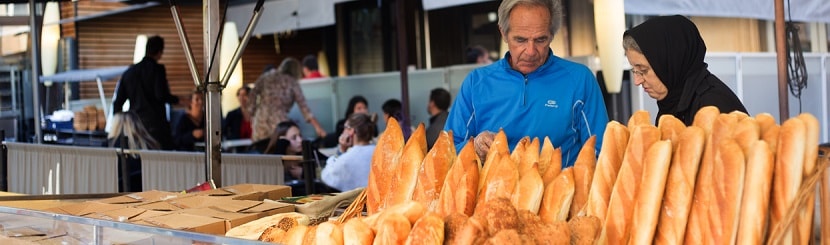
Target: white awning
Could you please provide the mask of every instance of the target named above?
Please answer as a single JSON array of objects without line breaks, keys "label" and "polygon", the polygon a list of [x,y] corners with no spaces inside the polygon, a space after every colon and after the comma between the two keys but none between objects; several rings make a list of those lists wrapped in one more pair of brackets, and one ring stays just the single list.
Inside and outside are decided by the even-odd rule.
[{"label": "white awning", "polygon": [[[344,1],[342,0],[271,0],[264,3],[263,8],[263,12],[256,27],[254,29],[253,34],[268,34],[320,27],[331,25],[335,23],[334,3]],[[255,3],[235,5],[228,8],[227,13],[227,21],[231,21],[235,23],[240,35],[244,34],[244,31],[253,14]]]},{"label": "white awning", "polygon": [[[774,1],[766,0],[624,0],[626,14],[649,15],[671,15],[676,14],[692,16],[733,17],[774,20]],[[794,0],[792,7],[789,11],[792,15],[792,19],[796,21],[811,22],[819,22],[830,23],[830,1],[826,0]],[[790,15],[785,9],[785,18],[789,19]]]},{"label": "white awning", "polygon": [[480,2],[493,1],[491,0],[422,0],[424,10],[428,11],[436,9],[451,7],[461,5],[476,3]]},{"label": "white awning", "polygon": [[61,82],[73,82],[94,81],[100,78],[100,79],[105,80],[116,77],[123,75],[121,74],[130,66],[118,66],[114,67],[110,67],[90,69],[76,70],[72,70],[59,73],[52,75],[46,76],[42,76],[38,79],[42,82],[46,81]]}]

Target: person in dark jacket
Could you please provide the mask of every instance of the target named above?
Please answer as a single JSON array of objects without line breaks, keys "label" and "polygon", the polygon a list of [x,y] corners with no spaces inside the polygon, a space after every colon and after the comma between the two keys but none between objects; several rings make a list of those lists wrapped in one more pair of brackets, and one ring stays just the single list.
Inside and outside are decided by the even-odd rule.
[{"label": "person in dark jacket", "polygon": [[443,88],[436,88],[431,91],[427,107],[427,110],[430,115],[428,128],[426,129],[427,149],[431,149],[443,129],[448,116],[448,111],[451,101],[451,96],[450,92]]},{"label": "person in dark jacket", "polygon": [[205,138],[205,124],[204,101],[204,96],[203,92],[199,90],[196,90],[191,93],[190,104],[187,110],[173,127],[173,137],[177,150],[188,151],[192,151],[197,150],[195,143],[198,142],[204,142]]},{"label": "person in dark jacket", "polygon": [[113,113],[122,112],[122,108],[126,100],[130,101],[129,111],[136,113],[140,118],[142,123],[154,140],[160,143],[163,150],[170,150],[174,148],[169,121],[167,121],[165,103],[177,104],[179,99],[171,94],[164,65],[158,63],[162,56],[164,48],[164,40],[159,36],[153,36],[148,39],[146,47],[146,55],[142,61],[133,65],[125,71],[117,85],[113,103]]},{"label": "person in dark jacket", "polygon": [[641,86],[649,96],[657,100],[659,110],[657,118],[665,114],[672,114],[687,125],[691,125],[698,110],[705,106],[716,106],[723,114],[735,111],[747,112],[746,108],[732,90],[714,75],[710,73],[704,60],[706,52],[706,46],[696,26],[688,19],[679,15],[652,18],[624,33],[623,44],[626,55],[631,65],[635,84]]},{"label": "person in dark jacket", "polygon": [[242,86],[237,92],[236,96],[237,96],[240,106],[236,109],[229,112],[223,122],[222,131],[225,138],[230,140],[235,139],[250,139],[252,131],[251,126],[251,113],[247,110],[248,104],[248,95],[251,89],[249,86]]}]

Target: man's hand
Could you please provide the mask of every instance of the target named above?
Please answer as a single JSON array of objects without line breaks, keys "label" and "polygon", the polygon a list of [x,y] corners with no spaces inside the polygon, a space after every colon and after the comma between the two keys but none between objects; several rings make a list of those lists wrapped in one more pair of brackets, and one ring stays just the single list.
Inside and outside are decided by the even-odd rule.
[{"label": "man's hand", "polygon": [[483,164],[486,159],[487,154],[494,139],[495,134],[489,131],[484,131],[474,138],[474,144],[476,152],[480,159]]}]

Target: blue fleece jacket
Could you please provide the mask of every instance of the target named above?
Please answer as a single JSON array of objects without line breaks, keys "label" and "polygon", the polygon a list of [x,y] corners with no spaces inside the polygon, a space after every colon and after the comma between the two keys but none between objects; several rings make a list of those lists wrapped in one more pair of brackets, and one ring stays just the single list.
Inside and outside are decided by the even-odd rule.
[{"label": "blue fleece jacket", "polygon": [[592,135],[597,135],[596,152],[599,152],[608,117],[602,94],[594,75],[586,66],[556,57],[550,49],[547,61],[535,71],[525,75],[511,68],[508,61],[510,56],[509,51],[503,58],[493,64],[475,69],[465,79],[450,110],[445,126],[445,130],[452,130],[456,148],[460,151],[470,137],[474,137],[484,131],[498,132],[501,127],[505,130],[511,151],[523,136],[537,137],[542,141],[547,135],[555,147],[561,147],[563,167],[572,166],[584,142]]}]

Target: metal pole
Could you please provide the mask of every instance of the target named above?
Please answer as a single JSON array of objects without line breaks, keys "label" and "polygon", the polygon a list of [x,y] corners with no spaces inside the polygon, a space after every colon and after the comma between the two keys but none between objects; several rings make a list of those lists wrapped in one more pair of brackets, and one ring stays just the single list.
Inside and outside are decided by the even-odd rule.
[{"label": "metal pole", "polygon": [[39,86],[40,64],[41,60],[40,53],[40,28],[42,25],[41,21],[36,16],[35,0],[29,0],[30,24],[30,28],[32,47],[31,53],[32,73],[31,79],[33,95],[34,126],[35,130],[35,138],[34,142],[39,144],[43,142],[42,135],[41,122],[40,95]]},{"label": "metal pole", "polygon": [[[206,99],[205,109],[206,113],[206,154],[205,161],[206,171],[206,179],[215,187],[222,187],[221,154],[221,96],[222,86],[219,79],[219,69],[212,69],[209,74],[205,77],[206,85],[205,97]],[[208,70],[208,67],[217,66],[218,59],[212,60],[211,52],[218,40],[215,36],[218,32],[221,24],[219,11],[220,7],[219,0],[203,0],[203,17],[204,61],[204,68]]]},{"label": "metal pole", "polygon": [[221,80],[221,86],[224,88],[227,84],[231,76],[235,69],[237,64],[241,58],[241,56],[247,45],[250,39],[252,33],[257,24],[260,17],[262,13],[262,7],[264,3],[264,0],[259,0],[256,5],[252,16],[247,27],[242,40],[237,48],[229,65],[229,66]]},{"label": "metal pole", "polygon": [[[178,11],[176,4],[171,0],[170,2],[171,10],[175,25],[177,29],[188,64],[194,83],[198,87],[202,85],[202,83],[199,77],[199,73],[196,67],[195,60],[193,56],[192,51],[189,44],[189,40],[187,36]],[[209,55],[205,55],[205,57],[209,57]],[[207,16],[204,17],[207,18]]]},{"label": "metal pole", "polygon": [[784,11],[784,4],[783,0],[775,0],[775,34],[777,61],[778,83],[779,113],[779,123],[782,123],[789,118],[788,91],[787,57],[785,32]]},{"label": "metal pole", "polygon": [[399,64],[401,84],[401,98],[403,113],[403,125],[408,127],[410,124],[409,102],[408,81],[408,53],[406,29],[406,6],[404,0],[396,0],[397,8],[397,15],[398,19],[397,21]]}]

